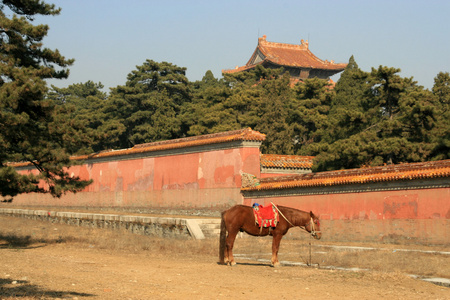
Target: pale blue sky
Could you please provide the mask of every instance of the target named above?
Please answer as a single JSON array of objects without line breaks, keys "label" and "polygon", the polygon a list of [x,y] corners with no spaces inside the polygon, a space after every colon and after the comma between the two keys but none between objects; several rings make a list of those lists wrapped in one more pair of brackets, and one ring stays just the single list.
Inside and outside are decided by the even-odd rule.
[{"label": "pale blue sky", "polygon": [[43,44],[52,49],[58,48],[65,57],[75,59],[69,79],[50,83],[62,87],[90,80],[103,83],[108,91],[110,87],[125,84],[127,75],[146,60],[165,61],[187,68],[187,76],[191,81],[200,80],[208,69],[218,78],[222,78],[221,70],[245,65],[256,47],[258,38],[265,34],[268,41],[299,44],[301,39],[309,40],[310,50],[320,59],[346,63],[352,54],[362,71],[370,71],[372,67],[384,66],[400,68],[402,77],[412,77],[426,88],[432,89],[435,76],[441,71],[450,72],[450,1],[417,1],[413,0],[355,1],[319,0],[311,1],[281,1],[257,0],[205,1],[97,0],[46,0],[62,8],[61,15],[54,17],[41,17],[36,21],[50,25],[50,31]]}]

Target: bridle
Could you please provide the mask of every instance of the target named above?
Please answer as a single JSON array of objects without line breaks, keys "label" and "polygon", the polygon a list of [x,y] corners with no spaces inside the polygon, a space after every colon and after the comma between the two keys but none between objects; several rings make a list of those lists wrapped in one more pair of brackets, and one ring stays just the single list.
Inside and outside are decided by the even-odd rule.
[{"label": "bridle", "polygon": [[[317,235],[317,233],[321,233],[321,231],[316,231],[315,228],[315,223],[312,217],[310,218],[311,232],[310,230],[311,236],[312,236],[316,237]],[[305,229],[306,231],[306,228]]]}]

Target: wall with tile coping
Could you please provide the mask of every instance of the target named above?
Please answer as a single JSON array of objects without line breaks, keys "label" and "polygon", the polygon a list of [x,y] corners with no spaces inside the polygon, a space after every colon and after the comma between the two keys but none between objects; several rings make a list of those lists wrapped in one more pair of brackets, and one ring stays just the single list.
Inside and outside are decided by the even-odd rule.
[{"label": "wall with tile coping", "polygon": [[[82,165],[74,166],[69,169],[70,174],[85,179],[91,179],[95,181],[82,192],[65,194],[60,198],[53,198],[49,195],[32,193],[20,195],[14,198],[13,205],[18,206],[59,207],[110,208],[128,208],[165,209],[169,208],[188,209],[207,209],[220,211],[233,205],[242,203],[242,196],[240,192],[242,171],[260,177],[259,152],[260,142],[239,141],[199,147],[192,147],[173,150],[133,154],[103,158],[86,159]],[[20,172],[38,172],[30,166],[18,168]]]},{"label": "wall with tile coping", "polygon": [[[450,187],[422,188],[413,188],[418,182],[411,181],[406,186],[389,189],[389,185],[395,187],[395,183],[384,183],[384,190],[378,188],[373,184],[374,189],[370,191],[342,190],[334,186],[320,188],[320,192],[313,189],[300,189],[286,194],[286,189],[277,192],[285,195],[267,192],[244,194],[244,204],[251,205],[256,202],[265,205],[275,204],[292,207],[306,211],[312,211],[320,216],[323,239],[329,241],[405,243],[412,244],[430,244],[450,246]],[[428,186],[434,181],[438,187],[449,182],[448,178],[429,179]],[[365,184],[366,189],[372,184]]]},{"label": "wall with tile coping", "polygon": [[[272,202],[305,210],[311,210],[320,215],[325,239],[342,241],[401,242],[450,245],[450,181],[448,177],[423,180],[398,181],[347,185],[345,188],[332,185],[318,188],[282,189],[276,192],[241,193],[242,174],[247,173],[259,178],[267,176],[261,170],[259,148],[262,142],[232,141],[219,144],[101,158],[87,158],[84,164],[68,169],[71,173],[84,179],[94,179],[94,183],[83,191],[75,194],[69,194],[57,199],[48,195],[36,194],[21,195],[15,198],[12,206],[40,207],[80,207],[92,209],[101,208],[137,210],[142,209],[178,209],[202,211],[209,210],[217,214],[221,211],[237,204],[245,204],[250,205],[256,201],[266,206]],[[20,167],[20,172],[35,172],[29,167]],[[12,205],[2,203],[0,208]]]}]

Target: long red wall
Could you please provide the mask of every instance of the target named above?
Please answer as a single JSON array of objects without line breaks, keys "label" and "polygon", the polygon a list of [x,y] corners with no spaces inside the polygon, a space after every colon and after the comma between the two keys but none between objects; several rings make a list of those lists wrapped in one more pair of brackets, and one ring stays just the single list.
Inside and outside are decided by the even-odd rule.
[{"label": "long red wall", "polygon": [[[227,141],[223,138],[221,143],[176,149],[160,150],[149,153],[136,151],[130,154],[107,155],[88,158],[84,164],[70,168],[68,172],[83,179],[93,179],[94,183],[81,192],[74,194],[67,194],[58,199],[42,194],[26,194],[16,197],[13,202],[13,206],[45,206],[125,208],[208,209],[216,213],[237,204],[243,203],[249,205],[256,202],[266,205],[273,203],[292,207],[307,211],[311,210],[320,216],[324,240],[338,241],[408,242],[428,244],[441,244],[450,245],[450,190],[447,173],[437,170],[439,164],[447,164],[446,160],[425,167],[429,173],[436,168],[433,172],[441,175],[422,180],[421,178],[401,181],[389,180],[376,183],[360,183],[356,189],[353,183],[346,185],[330,185],[312,188],[248,191],[241,189],[243,173],[252,182],[266,176],[261,171],[259,140],[255,142]],[[317,178],[340,177],[343,171],[337,171],[338,176],[331,172]],[[283,182],[272,178],[268,183],[273,182],[275,186],[282,186]],[[346,172],[357,178],[362,172],[351,170]],[[19,172],[32,172],[31,167],[19,167]],[[385,167],[378,176],[382,176],[391,167]],[[422,169],[416,166],[413,172],[420,173]],[[304,178],[300,176],[298,180],[307,180],[308,176]],[[288,179],[296,176],[287,176]]]},{"label": "long red wall", "polygon": [[351,193],[334,193],[315,195],[252,198],[246,197],[243,204],[250,205],[256,202],[265,205],[275,204],[293,207],[306,211],[312,211],[320,216],[323,239],[331,241],[361,241],[433,244],[439,244],[450,245],[450,188],[434,188],[432,189],[422,189],[379,191]]},{"label": "long red wall", "polygon": [[58,199],[53,198],[49,195],[35,194],[20,195],[14,199],[14,205],[113,207],[179,208],[204,208],[225,209],[232,205],[241,203],[242,197],[240,193],[242,171],[260,176],[259,155],[259,147],[238,147],[240,148],[223,149],[201,152],[180,153],[175,155],[135,158],[131,155],[125,158],[103,161],[87,161],[82,165],[71,167],[68,172],[83,179],[91,179],[95,181],[83,191],[75,194],[68,194]]}]

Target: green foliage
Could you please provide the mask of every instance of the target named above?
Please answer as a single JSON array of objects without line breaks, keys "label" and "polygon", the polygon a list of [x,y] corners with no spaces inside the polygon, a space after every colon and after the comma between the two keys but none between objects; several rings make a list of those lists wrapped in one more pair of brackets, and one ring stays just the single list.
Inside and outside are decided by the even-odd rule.
[{"label": "green foliage", "polygon": [[77,127],[81,134],[77,135],[81,138],[76,145],[76,148],[70,149],[73,154],[85,154],[103,150],[113,136],[104,123],[106,115],[103,109],[107,97],[106,93],[102,92],[103,85],[100,83],[89,82],[70,85],[66,88],[58,88],[54,86],[48,94],[48,98],[53,99],[60,107],[64,107],[67,111],[65,118],[72,121],[71,126]]},{"label": "green foliage", "polygon": [[224,75],[224,79],[216,79],[209,70],[200,81],[189,82],[185,76],[185,69],[166,62],[158,63],[148,59],[129,74],[126,84],[114,88],[109,96],[100,91],[103,86],[91,82],[76,84],[64,89],[53,88],[48,98],[53,100],[69,114],[73,130],[84,132],[83,139],[73,140],[71,151],[78,153],[118,148],[127,148],[136,144],[232,130],[249,127],[266,134],[266,140],[261,147],[262,153],[316,155],[315,170],[329,170],[449,158],[449,98],[450,93],[448,72],[438,74],[432,91],[426,90],[411,79],[398,76],[399,69],[381,66],[368,72],[361,71],[352,56],[346,69],[334,88],[325,80],[314,78],[302,81],[293,86],[288,74],[281,69],[268,69],[258,66],[251,71]]},{"label": "green foliage", "polygon": [[316,155],[316,170],[328,170],[394,163],[422,161],[430,159],[440,159],[448,157],[448,118],[443,118],[448,110],[448,73],[437,76],[434,94],[417,85],[411,78],[403,78],[398,75],[400,70],[381,66],[369,73],[361,71],[352,56],[335,88],[331,87],[328,81],[315,78],[302,81],[293,87],[288,74],[283,75],[283,70],[266,69],[259,65],[251,71],[224,75],[223,79],[216,79],[209,70],[200,81],[190,83],[185,80],[164,79],[167,73],[183,74],[184,70],[170,64],[148,61],[129,75],[127,85],[115,88],[103,107],[106,113],[105,124],[121,124],[117,131],[119,137],[115,147],[128,147],[136,143],[226,131],[249,127],[266,134],[266,140],[261,147],[262,153]]},{"label": "green foliage", "polygon": [[187,135],[192,136],[219,132],[231,130],[239,128],[236,119],[235,115],[233,110],[227,107],[225,103],[233,93],[228,85],[222,80],[217,80],[213,75],[211,71],[207,71],[201,81],[198,81],[191,84],[192,96],[192,100],[185,103],[182,107],[182,119],[183,125],[187,130]]},{"label": "green foliage", "polygon": [[449,72],[440,72],[435,79],[435,83],[432,89],[433,94],[437,99],[438,106],[437,119],[436,125],[434,130],[432,134],[431,134],[437,144],[432,154],[433,159],[450,159],[450,76]]},{"label": "green foliage", "polygon": [[126,84],[113,89],[105,104],[104,111],[106,115],[104,121],[106,125],[102,129],[111,128],[117,133],[117,139],[114,147],[123,148],[131,147],[136,144],[145,143],[176,138],[185,134],[179,117],[182,107],[190,98],[189,83],[185,75],[186,69],[166,62],[158,63],[151,60],[146,60],[143,65],[139,66],[128,75]]},{"label": "green foliage", "polygon": [[331,143],[337,140],[350,137],[350,136],[363,130],[368,120],[366,112],[367,111],[367,107],[364,102],[364,92],[367,88],[366,85],[368,84],[367,80],[368,74],[360,70],[352,55],[347,66],[336,85],[334,90],[335,94],[332,101],[329,116],[330,127],[327,130],[327,143]]},{"label": "green foliage", "polygon": [[261,93],[256,110],[260,121],[256,121],[253,127],[257,130],[266,134],[266,139],[261,146],[262,153],[289,154],[293,154],[293,131],[289,121],[292,103],[292,91],[290,87],[290,78],[288,74],[279,77],[277,73],[273,76],[268,76],[262,80],[259,86]]},{"label": "green foliage", "polygon": [[[54,101],[45,97],[48,88],[44,79],[53,78],[65,78],[69,75],[67,68],[74,60],[66,59],[56,50],[51,50],[43,47],[42,40],[48,33],[48,25],[33,25],[31,22],[36,14],[49,15],[56,15],[60,10],[39,0],[29,0],[27,1],[4,1],[0,6],[0,21],[1,25],[0,36],[1,47],[0,72],[0,191],[2,197],[10,198],[25,192],[34,192],[49,193],[58,197],[67,191],[75,192],[87,186],[90,182],[70,177],[64,168],[75,163],[69,159],[70,148],[75,148],[79,137],[77,129],[65,116],[67,112],[66,107],[57,107]],[[7,162],[30,162],[39,171],[39,175],[30,175],[18,174]],[[39,180],[43,180],[49,188],[42,188],[38,186]]]},{"label": "green foliage", "polygon": [[310,155],[311,151],[318,145],[322,143],[326,137],[329,126],[329,121],[328,117],[330,110],[332,100],[334,96],[334,91],[326,80],[315,78],[311,79],[307,79],[303,82],[298,84],[294,87],[295,98],[293,104],[292,118],[291,122],[295,136],[295,154]]},{"label": "green foliage", "polygon": [[[336,90],[336,97],[330,115],[331,126],[329,132],[328,143],[315,145],[313,153],[317,155],[315,166],[316,170],[330,170],[346,168],[357,168],[363,166],[376,166],[385,164],[423,161],[448,157],[442,151],[449,137],[438,133],[449,129],[448,123],[442,117],[441,106],[436,96],[428,90],[416,84],[411,78],[402,78],[397,74],[401,70],[381,66],[366,74],[355,68],[344,71],[344,81],[338,83]],[[342,101],[346,98],[340,94],[355,96],[348,98],[348,102]],[[354,87],[362,88],[362,93],[357,91]],[[350,74],[353,80],[347,80]]]},{"label": "green foliage", "polygon": [[[21,193],[30,192],[50,193],[58,197],[67,192],[76,192],[87,186],[90,182],[70,177],[65,169],[77,162],[69,159],[72,154],[84,154],[108,149],[127,148],[136,144],[232,130],[249,127],[264,133],[267,137],[260,150],[265,153],[316,155],[315,170],[329,170],[450,158],[450,76],[448,72],[439,72],[431,91],[425,89],[409,78],[399,76],[400,69],[381,66],[368,72],[361,71],[352,56],[334,89],[328,81],[315,78],[302,81],[293,87],[289,75],[281,69],[269,69],[259,66],[250,71],[224,75],[224,79],[216,79],[209,70],[200,81],[190,83],[186,77],[186,69],[167,62],[146,61],[130,73],[125,84],[112,89],[109,95],[101,91],[104,85],[90,81],[61,88],[54,87],[49,91],[45,81],[50,78],[65,79],[74,60],[64,58],[58,51],[44,48],[42,42],[49,29],[47,25],[32,25],[35,15],[58,15],[60,10],[39,0],[14,1],[4,0],[0,6],[0,195],[8,199]],[[10,162],[28,162],[38,170],[37,174],[19,174]]]}]

